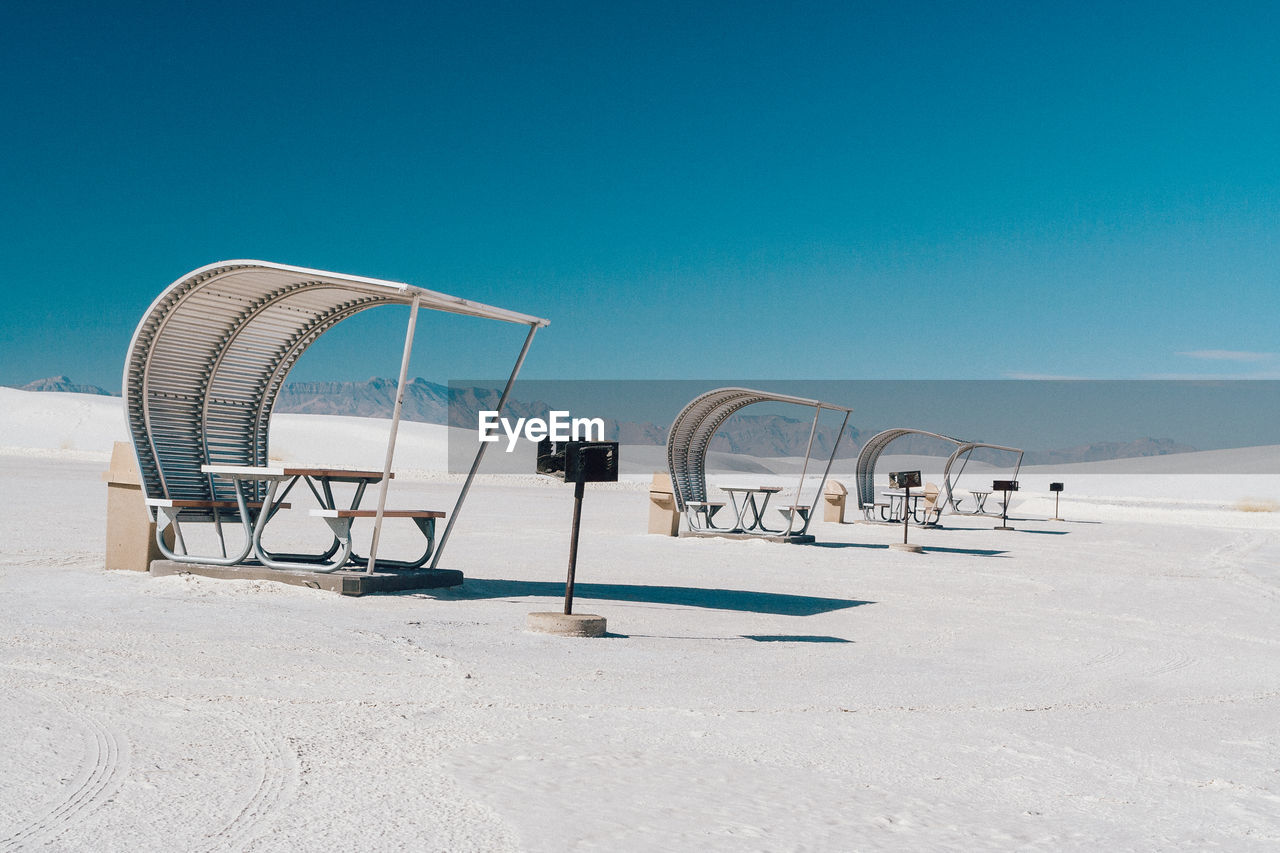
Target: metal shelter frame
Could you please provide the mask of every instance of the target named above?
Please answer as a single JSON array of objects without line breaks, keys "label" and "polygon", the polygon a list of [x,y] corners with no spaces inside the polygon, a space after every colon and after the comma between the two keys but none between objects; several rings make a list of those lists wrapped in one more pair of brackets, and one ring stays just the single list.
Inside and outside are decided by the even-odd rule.
[{"label": "metal shelter frame", "polygon": [[913,428],[893,428],[875,434],[863,445],[857,460],[856,477],[859,508],[866,513],[874,509],[875,498],[874,483],[875,466],[879,458],[892,442],[906,435],[919,435],[939,439],[957,446],[945,463],[943,474],[943,505],[957,512],[953,491],[952,466],[963,457],[956,479],[961,475],[973,451],[982,448],[1017,453],[1013,479],[1017,479],[1024,453],[1022,449],[980,442],[972,442],[946,435]]},{"label": "metal shelter frame", "polygon": [[[255,260],[230,260],[207,265],[182,276],[163,291],[145,313],[130,343],[123,378],[125,416],[147,498],[202,501],[235,500],[235,486],[201,470],[202,465],[266,466],[268,462],[269,418],[288,372],[311,344],[337,323],[364,310],[383,305],[407,305],[410,311],[366,571],[374,571],[417,317],[420,308],[526,325],[530,328],[497,406],[502,410],[537,330],[550,321],[406,284]],[[435,552],[431,567],[436,568],[489,443],[481,443]],[[188,518],[218,522],[217,513],[195,511]],[[266,484],[252,483],[252,499],[260,500]]]},{"label": "metal shelter frame", "polygon": [[[800,504],[819,418],[823,410],[843,412],[844,418],[813,501],[809,506],[816,509],[852,409],[824,402],[745,388],[727,387],[706,392],[688,403],[675,418],[668,435],[667,458],[677,509],[686,516],[690,502],[705,502],[707,498],[706,473],[706,456],[712,438],[727,418],[746,406],[762,402],[780,402],[815,408],[815,413],[796,493],[796,504]],[[813,514],[811,510],[800,530],[794,530],[795,513],[788,513],[788,523],[784,536],[805,534]]]}]

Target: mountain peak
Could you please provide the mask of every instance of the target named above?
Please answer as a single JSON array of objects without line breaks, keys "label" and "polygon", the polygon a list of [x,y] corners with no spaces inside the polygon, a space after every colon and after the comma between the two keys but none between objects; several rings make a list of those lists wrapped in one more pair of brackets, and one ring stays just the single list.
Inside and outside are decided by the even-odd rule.
[{"label": "mountain peak", "polygon": [[20,390],[38,392],[64,392],[90,394],[106,396],[114,396],[109,392],[99,386],[88,384],[75,384],[65,375],[54,376],[36,380],[20,387]]}]

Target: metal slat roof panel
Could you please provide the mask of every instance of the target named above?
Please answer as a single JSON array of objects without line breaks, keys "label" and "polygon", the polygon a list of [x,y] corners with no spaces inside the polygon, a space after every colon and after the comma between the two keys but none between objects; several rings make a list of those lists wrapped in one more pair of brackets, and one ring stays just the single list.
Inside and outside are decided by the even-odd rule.
[{"label": "metal slat roof panel", "polygon": [[125,364],[124,383],[126,418],[149,497],[207,499],[226,489],[198,470],[213,454],[223,463],[264,464],[266,457],[270,410],[288,371],[311,342],[342,319],[377,305],[418,303],[431,309],[535,326],[548,325],[546,320],[395,282],[257,261],[226,261],[197,269],[172,284],[156,298],[135,332]]}]

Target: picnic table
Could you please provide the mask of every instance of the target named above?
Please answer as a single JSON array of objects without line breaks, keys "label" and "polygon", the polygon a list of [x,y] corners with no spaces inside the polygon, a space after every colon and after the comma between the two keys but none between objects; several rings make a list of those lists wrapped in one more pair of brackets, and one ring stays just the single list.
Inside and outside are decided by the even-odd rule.
[{"label": "picnic table", "polygon": [[975,502],[975,507],[970,514],[976,515],[985,514],[985,502],[992,492],[988,490],[980,490],[970,489],[969,491]]},{"label": "picnic table", "polygon": [[[764,513],[772,496],[782,491],[783,487],[771,486],[721,486],[721,490],[729,493],[736,515],[736,530],[743,532],[758,532],[772,534],[782,533],[782,529],[776,530],[768,528],[764,522]],[[748,524],[746,516],[749,511],[751,516]],[[756,497],[763,497],[758,503]]]},{"label": "picnic table", "polygon": [[[332,572],[350,564],[365,565],[368,560],[354,553],[350,527],[354,519],[376,517],[376,510],[358,508],[368,486],[383,481],[383,472],[377,471],[289,466],[214,465],[201,465],[201,472],[232,481],[239,505],[247,507],[246,484],[265,482],[269,485],[260,507],[249,522],[247,530],[253,555],[264,565],[274,569],[305,569],[322,572]],[[274,553],[263,546],[262,539],[265,529],[281,508],[285,508],[284,500],[299,481],[305,482],[320,506],[309,515],[322,519],[334,534],[327,550],[317,553],[284,554]],[[378,565],[399,568],[418,568],[428,560],[434,547],[434,524],[436,519],[444,517],[444,512],[421,510],[384,510],[383,518],[410,518],[427,541],[422,556],[410,561],[379,560]],[[334,484],[355,485],[348,507],[340,507],[334,492]]]},{"label": "picnic table", "polygon": [[919,502],[925,495],[923,490],[910,492],[910,507],[907,506],[907,490],[901,489],[888,489],[881,493],[889,498],[888,507],[888,521],[903,521],[903,512],[909,512],[912,518],[916,518],[919,507]]}]

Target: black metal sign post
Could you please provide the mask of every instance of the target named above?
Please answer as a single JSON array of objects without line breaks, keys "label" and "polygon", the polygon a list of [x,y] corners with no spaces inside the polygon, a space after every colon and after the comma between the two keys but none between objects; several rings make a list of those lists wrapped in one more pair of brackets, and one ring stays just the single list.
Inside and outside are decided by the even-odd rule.
[{"label": "black metal sign post", "polygon": [[903,541],[889,546],[893,549],[919,553],[923,550],[921,546],[908,544],[909,521],[911,517],[911,500],[910,491],[912,487],[919,487],[922,482],[922,475],[921,471],[890,472],[889,481],[891,488],[900,488],[904,490],[902,507],[903,525]]},{"label": "black metal sign post", "polygon": [[1060,482],[1052,482],[1049,487],[1055,498],[1055,510],[1054,517],[1049,520],[1056,521],[1061,521],[1059,510],[1059,498],[1061,493],[1064,489],[1064,484]]},{"label": "black metal sign post", "polygon": [[583,500],[586,482],[616,482],[618,478],[618,442],[575,442],[555,443],[545,439],[538,443],[536,472],[575,484],[574,505],[563,613],[531,613],[528,624],[532,630],[576,636],[603,636],[605,628],[604,617],[588,614],[573,614],[573,605],[577,556]]},{"label": "black metal sign post", "polygon": [[577,550],[579,536],[582,502],[584,494],[585,482],[580,480],[575,483],[574,508],[565,595],[563,614],[571,616],[575,581]]},{"label": "black metal sign post", "polygon": [[1015,529],[1008,525],[1008,518],[1007,514],[1010,500],[1010,494],[1015,491],[1019,490],[1019,485],[1017,481],[1011,480],[995,480],[993,483],[993,491],[998,491],[1003,492],[1003,499],[1002,514],[1001,518],[1002,524],[994,528],[997,530],[1012,530]]},{"label": "black metal sign post", "polygon": [[908,545],[909,519],[911,514],[910,505],[910,485],[904,486],[903,507],[903,544]]}]

